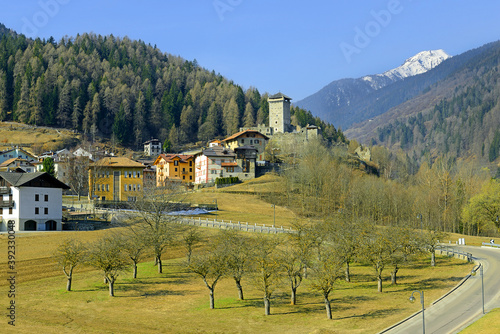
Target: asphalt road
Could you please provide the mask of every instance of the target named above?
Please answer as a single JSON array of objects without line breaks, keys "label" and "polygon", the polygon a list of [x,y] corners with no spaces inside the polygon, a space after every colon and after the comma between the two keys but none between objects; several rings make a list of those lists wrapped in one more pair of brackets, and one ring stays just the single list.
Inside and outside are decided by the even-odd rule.
[{"label": "asphalt road", "polygon": [[[434,333],[438,334],[457,333],[468,325],[482,316],[481,277],[478,269],[476,276],[469,277],[462,285],[447,296],[434,304],[425,308],[425,333],[428,334]],[[500,307],[500,286],[498,283],[500,276],[500,249],[496,249],[484,247],[457,246],[462,250],[472,254],[476,263],[480,262],[483,266],[485,309],[485,313],[494,308]],[[420,311],[419,313],[395,327],[389,330],[382,332],[390,334],[400,333],[409,334],[417,334],[423,332],[422,315]],[[416,299],[415,304],[420,305],[420,297],[418,293],[413,294]],[[473,266],[471,263],[471,270]]]}]

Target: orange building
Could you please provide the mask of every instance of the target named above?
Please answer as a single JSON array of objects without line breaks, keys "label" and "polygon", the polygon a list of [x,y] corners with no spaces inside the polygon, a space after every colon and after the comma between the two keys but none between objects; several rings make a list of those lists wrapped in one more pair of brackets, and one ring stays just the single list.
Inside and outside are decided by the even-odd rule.
[{"label": "orange building", "polygon": [[193,155],[171,154],[160,154],[153,164],[156,166],[156,183],[157,187],[165,186],[167,182],[175,182],[190,183],[194,182],[194,161],[195,157]]}]

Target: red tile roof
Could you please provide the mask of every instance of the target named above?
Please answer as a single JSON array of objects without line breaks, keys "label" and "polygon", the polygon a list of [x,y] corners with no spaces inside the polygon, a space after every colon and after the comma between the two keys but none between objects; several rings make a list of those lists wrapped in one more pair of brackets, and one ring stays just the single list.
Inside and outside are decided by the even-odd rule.
[{"label": "red tile roof", "polygon": [[246,130],[234,134],[224,139],[223,142],[226,142],[237,138],[245,134],[250,134],[250,133],[254,134],[258,134],[264,137],[265,140],[269,139],[269,138],[258,131],[254,130]]}]

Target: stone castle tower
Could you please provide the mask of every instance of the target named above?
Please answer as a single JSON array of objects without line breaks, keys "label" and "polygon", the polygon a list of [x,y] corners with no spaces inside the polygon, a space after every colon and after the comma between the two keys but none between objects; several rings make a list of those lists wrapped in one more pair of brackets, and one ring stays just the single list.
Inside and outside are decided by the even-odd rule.
[{"label": "stone castle tower", "polygon": [[285,133],[291,131],[291,127],[290,104],[291,98],[281,93],[276,94],[268,97],[269,109],[269,126],[272,130],[272,133]]}]

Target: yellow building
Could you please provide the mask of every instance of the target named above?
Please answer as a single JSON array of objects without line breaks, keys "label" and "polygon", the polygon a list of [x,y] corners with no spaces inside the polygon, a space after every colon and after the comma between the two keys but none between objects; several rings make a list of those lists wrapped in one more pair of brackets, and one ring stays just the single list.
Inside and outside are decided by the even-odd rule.
[{"label": "yellow building", "polygon": [[165,186],[167,182],[175,182],[190,183],[194,182],[194,155],[170,154],[160,154],[154,163],[156,167],[156,183],[157,187]]},{"label": "yellow building", "polygon": [[89,197],[101,200],[126,201],[134,201],[142,197],[143,187],[143,175],[144,165],[124,157],[106,157],[96,162],[90,166],[89,173]]},{"label": "yellow building", "polygon": [[224,139],[221,143],[227,148],[233,150],[239,147],[248,146],[255,148],[257,151],[257,161],[264,161],[264,152],[267,142],[270,138],[255,130],[246,130],[234,134]]}]

